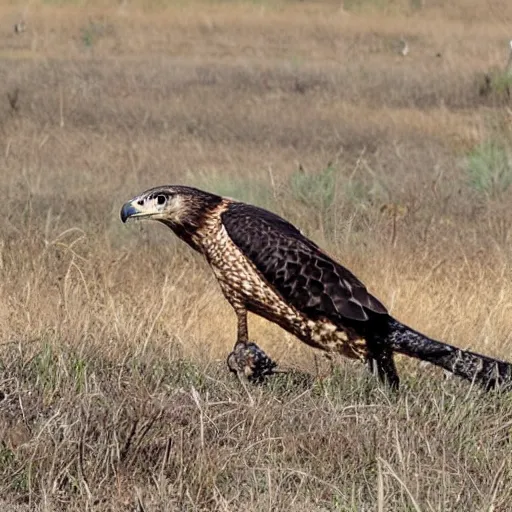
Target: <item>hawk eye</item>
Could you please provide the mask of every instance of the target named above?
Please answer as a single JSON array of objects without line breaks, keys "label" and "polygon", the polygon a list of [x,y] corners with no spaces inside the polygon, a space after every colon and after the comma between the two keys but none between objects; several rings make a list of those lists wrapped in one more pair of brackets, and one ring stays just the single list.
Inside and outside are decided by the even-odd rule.
[{"label": "hawk eye", "polygon": [[165,204],[166,200],[166,197],[163,195],[158,195],[156,199],[158,205],[162,205]]}]

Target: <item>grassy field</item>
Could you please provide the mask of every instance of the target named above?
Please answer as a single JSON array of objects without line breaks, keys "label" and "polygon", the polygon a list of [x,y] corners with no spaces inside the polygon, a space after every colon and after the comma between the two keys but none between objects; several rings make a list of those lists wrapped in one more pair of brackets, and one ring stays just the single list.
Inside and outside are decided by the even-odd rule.
[{"label": "grassy field", "polygon": [[[512,102],[505,93],[509,80],[503,73],[512,31],[512,3],[503,1],[423,1],[123,2],[108,11],[98,2],[35,2],[0,4],[0,187],[4,198],[0,226],[0,508],[7,511],[104,510],[119,511],[506,511],[512,509],[512,398],[480,391],[411,360],[398,359],[404,387],[395,397],[368,375],[364,366],[342,359],[331,364],[287,334],[257,318],[250,318],[250,336],[290,373],[245,391],[227,371],[224,361],[235,340],[235,317],[204,262],[160,224],[121,224],[118,213],[123,202],[152,185],[186,183],[259,204],[287,217],[359,277],[398,319],[438,339],[504,359],[512,359]],[[492,77],[492,91],[481,95],[486,72]],[[12,25],[24,19],[27,31],[15,33]],[[405,58],[399,53],[403,37],[411,49]]]}]

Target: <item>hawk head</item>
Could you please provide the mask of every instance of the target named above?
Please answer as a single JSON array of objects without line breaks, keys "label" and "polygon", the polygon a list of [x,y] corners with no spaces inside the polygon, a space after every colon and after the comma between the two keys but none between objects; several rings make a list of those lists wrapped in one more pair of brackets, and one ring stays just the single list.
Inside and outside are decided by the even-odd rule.
[{"label": "hawk head", "polygon": [[157,220],[173,228],[196,228],[200,226],[204,217],[214,207],[222,201],[222,197],[190,187],[169,185],[152,188],[133,198],[124,204],[120,213],[121,219],[123,223],[130,219],[142,219]]}]

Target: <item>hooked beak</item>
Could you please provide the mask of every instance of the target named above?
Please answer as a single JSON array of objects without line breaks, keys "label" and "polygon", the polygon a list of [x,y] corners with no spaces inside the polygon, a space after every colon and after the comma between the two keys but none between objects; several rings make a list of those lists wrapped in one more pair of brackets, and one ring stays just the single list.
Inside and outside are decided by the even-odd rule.
[{"label": "hooked beak", "polygon": [[120,215],[122,222],[125,223],[129,218],[140,217],[150,215],[149,213],[143,211],[141,205],[137,204],[137,200],[135,199],[124,204],[121,210]]}]

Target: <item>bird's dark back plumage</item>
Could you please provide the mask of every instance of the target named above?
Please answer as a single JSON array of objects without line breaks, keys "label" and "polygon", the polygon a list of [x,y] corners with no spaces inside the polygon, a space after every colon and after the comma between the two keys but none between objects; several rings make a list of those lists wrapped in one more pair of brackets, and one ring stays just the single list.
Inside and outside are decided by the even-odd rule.
[{"label": "bird's dark back plumage", "polygon": [[366,321],[370,316],[387,315],[387,310],[365,287],[351,272],[333,260],[289,222],[266,210],[248,204],[233,202],[222,215],[222,222],[230,238],[240,250],[256,267],[268,283],[272,285],[284,299],[309,318],[316,319],[324,317],[336,324],[342,324],[348,321]]}]

